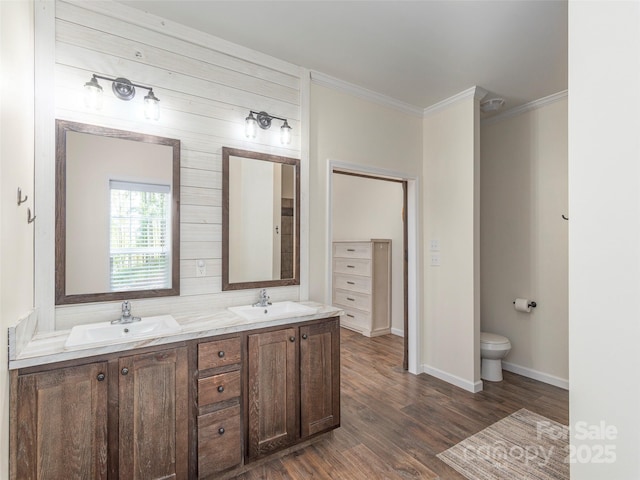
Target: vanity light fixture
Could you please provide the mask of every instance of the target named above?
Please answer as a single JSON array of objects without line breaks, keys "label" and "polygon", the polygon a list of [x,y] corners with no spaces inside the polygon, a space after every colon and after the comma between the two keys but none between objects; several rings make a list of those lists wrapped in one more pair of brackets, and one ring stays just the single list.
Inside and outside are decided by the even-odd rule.
[{"label": "vanity light fixture", "polygon": [[100,79],[112,82],[112,90],[115,96],[121,100],[128,101],[135,97],[135,87],[148,90],[148,94],[144,98],[144,108],[145,118],[152,120],[158,120],[160,115],[159,100],[154,94],[152,88],[143,85],[135,84],[123,77],[113,78],[93,74],[91,80],[85,83],[85,103],[87,107],[95,109],[100,109],[102,105],[102,94],[103,90],[97,79]]},{"label": "vanity light fixture", "polygon": [[282,144],[289,145],[291,141],[291,128],[288,123],[287,119],[271,115],[264,111],[258,112],[251,110],[249,115],[245,120],[245,133],[247,138],[253,139],[256,137],[258,125],[262,129],[270,129],[272,120],[275,119],[283,121],[280,131],[280,140]]}]

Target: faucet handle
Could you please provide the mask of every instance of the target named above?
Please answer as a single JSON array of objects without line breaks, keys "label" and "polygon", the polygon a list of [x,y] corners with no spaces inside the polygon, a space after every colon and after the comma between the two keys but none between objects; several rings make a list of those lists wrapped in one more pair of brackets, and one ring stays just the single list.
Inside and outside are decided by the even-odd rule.
[{"label": "faucet handle", "polygon": [[126,313],[130,313],[131,309],[131,306],[129,301],[124,301],[122,304],[122,312],[126,314]]}]

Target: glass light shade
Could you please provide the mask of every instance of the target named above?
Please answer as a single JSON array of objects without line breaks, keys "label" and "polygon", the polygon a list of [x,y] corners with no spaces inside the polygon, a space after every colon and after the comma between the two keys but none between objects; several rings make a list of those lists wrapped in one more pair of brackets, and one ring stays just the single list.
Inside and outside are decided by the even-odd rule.
[{"label": "glass light shade", "polygon": [[102,88],[99,84],[95,76],[93,76],[91,80],[84,85],[85,91],[85,103],[86,107],[97,110],[101,109],[102,105]]},{"label": "glass light shade", "polygon": [[291,141],[291,128],[288,124],[287,120],[285,120],[281,128],[281,137],[280,139],[282,144],[287,145],[289,145]]},{"label": "glass light shade", "polygon": [[250,139],[254,139],[256,138],[257,130],[257,121],[255,117],[254,118],[253,113],[249,113],[251,114],[247,118],[246,116],[245,133],[246,137]]},{"label": "glass light shade", "polygon": [[148,95],[144,97],[144,106],[145,118],[151,120],[158,120],[160,116],[159,101],[154,95],[152,90],[150,90]]}]

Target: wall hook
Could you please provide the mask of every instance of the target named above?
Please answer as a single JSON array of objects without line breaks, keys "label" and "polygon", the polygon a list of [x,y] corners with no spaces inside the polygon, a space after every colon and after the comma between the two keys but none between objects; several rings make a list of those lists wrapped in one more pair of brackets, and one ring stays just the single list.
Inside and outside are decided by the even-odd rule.
[{"label": "wall hook", "polygon": [[563,214],[562,213],[562,218],[568,221],[570,219],[568,217]]},{"label": "wall hook", "polygon": [[25,195],[23,199],[22,196],[22,192],[20,187],[18,187],[17,192],[17,205],[19,206],[23,203],[27,201],[28,197],[28,196]]},{"label": "wall hook", "polygon": [[29,207],[27,210],[27,220],[29,224],[33,223],[35,221],[36,217],[35,214],[32,218],[31,210]]}]

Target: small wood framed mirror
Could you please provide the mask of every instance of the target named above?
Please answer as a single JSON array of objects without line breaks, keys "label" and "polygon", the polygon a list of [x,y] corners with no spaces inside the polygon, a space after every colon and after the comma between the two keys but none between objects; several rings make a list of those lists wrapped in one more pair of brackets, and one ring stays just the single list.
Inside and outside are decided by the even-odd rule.
[{"label": "small wood framed mirror", "polygon": [[261,288],[276,286],[299,285],[300,245],[300,161],[293,158],[223,147],[222,165],[223,169],[222,207],[222,290]]}]

